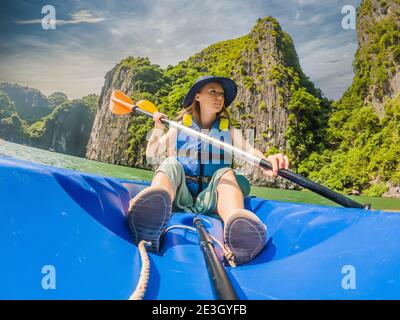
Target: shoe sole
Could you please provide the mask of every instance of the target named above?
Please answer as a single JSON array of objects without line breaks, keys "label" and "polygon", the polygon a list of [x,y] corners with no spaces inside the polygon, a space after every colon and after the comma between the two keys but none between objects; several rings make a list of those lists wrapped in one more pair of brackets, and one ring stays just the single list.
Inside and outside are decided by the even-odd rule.
[{"label": "shoe sole", "polygon": [[150,242],[151,242],[151,247],[147,248],[152,252],[159,252],[160,246],[160,236],[167,225],[171,214],[171,200],[168,192],[162,189],[150,189],[148,188],[143,190],[131,201],[128,216],[129,226],[134,243],[138,245],[140,241],[144,240]]},{"label": "shoe sole", "polygon": [[238,217],[233,219],[225,229],[224,233],[225,243],[226,247],[234,254],[234,261],[237,265],[245,263],[255,258],[265,246],[266,234],[266,227],[262,222],[255,219],[251,219],[242,217]]}]

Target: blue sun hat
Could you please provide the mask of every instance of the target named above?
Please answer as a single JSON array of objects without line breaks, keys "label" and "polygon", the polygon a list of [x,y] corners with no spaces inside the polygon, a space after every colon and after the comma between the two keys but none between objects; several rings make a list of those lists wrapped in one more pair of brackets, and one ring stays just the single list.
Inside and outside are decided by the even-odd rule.
[{"label": "blue sun hat", "polygon": [[198,78],[186,95],[184,99],[183,105],[185,108],[190,106],[193,102],[193,100],[196,94],[202,87],[208,83],[215,82],[220,83],[224,90],[224,101],[225,107],[229,106],[235,98],[237,93],[237,87],[234,81],[228,78],[223,77],[209,76],[203,76]]}]

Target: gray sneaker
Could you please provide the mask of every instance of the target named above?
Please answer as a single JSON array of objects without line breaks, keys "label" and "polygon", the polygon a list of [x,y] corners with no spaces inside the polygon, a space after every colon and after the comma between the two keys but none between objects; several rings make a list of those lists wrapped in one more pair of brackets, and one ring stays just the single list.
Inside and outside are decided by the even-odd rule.
[{"label": "gray sneaker", "polygon": [[264,247],[266,240],[266,227],[256,215],[245,209],[235,209],[230,215],[224,226],[224,239],[226,248],[230,253],[226,258],[232,263],[236,265],[245,263],[256,257]]},{"label": "gray sneaker", "polygon": [[138,245],[141,240],[150,241],[152,244],[148,251],[155,252],[159,252],[160,242],[160,236],[165,229],[170,218],[172,209],[171,198],[168,192],[163,188],[156,186],[150,186],[137,194],[130,202],[128,216],[128,220],[129,226],[134,243]]}]

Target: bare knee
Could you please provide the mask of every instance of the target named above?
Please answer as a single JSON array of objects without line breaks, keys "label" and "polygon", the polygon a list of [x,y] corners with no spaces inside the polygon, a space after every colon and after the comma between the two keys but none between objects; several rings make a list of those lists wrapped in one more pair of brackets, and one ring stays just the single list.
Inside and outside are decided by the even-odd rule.
[{"label": "bare knee", "polygon": [[223,174],[220,178],[217,185],[217,192],[220,191],[226,187],[232,187],[236,189],[240,190],[233,170],[229,170]]},{"label": "bare knee", "polygon": [[220,177],[217,187],[217,203],[216,212],[225,222],[232,210],[243,208],[244,204],[243,201],[243,195],[241,190],[236,180],[233,170],[229,170]]}]

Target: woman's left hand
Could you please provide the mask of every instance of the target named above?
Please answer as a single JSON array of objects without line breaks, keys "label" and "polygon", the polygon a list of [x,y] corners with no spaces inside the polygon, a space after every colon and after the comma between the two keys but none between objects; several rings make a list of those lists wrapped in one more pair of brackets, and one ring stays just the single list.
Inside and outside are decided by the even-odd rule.
[{"label": "woman's left hand", "polygon": [[264,174],[268,176],[269,177],[275,178],[276,177],[278,173],[278,169],[288,169],[289,167],[289,162],[288,157],[283,154],[274,154],[276,155],[271,155],[266,158],[264,156],[263,158],[268,161],[272,164],[272,170],[268,170],[261,168]]}]

